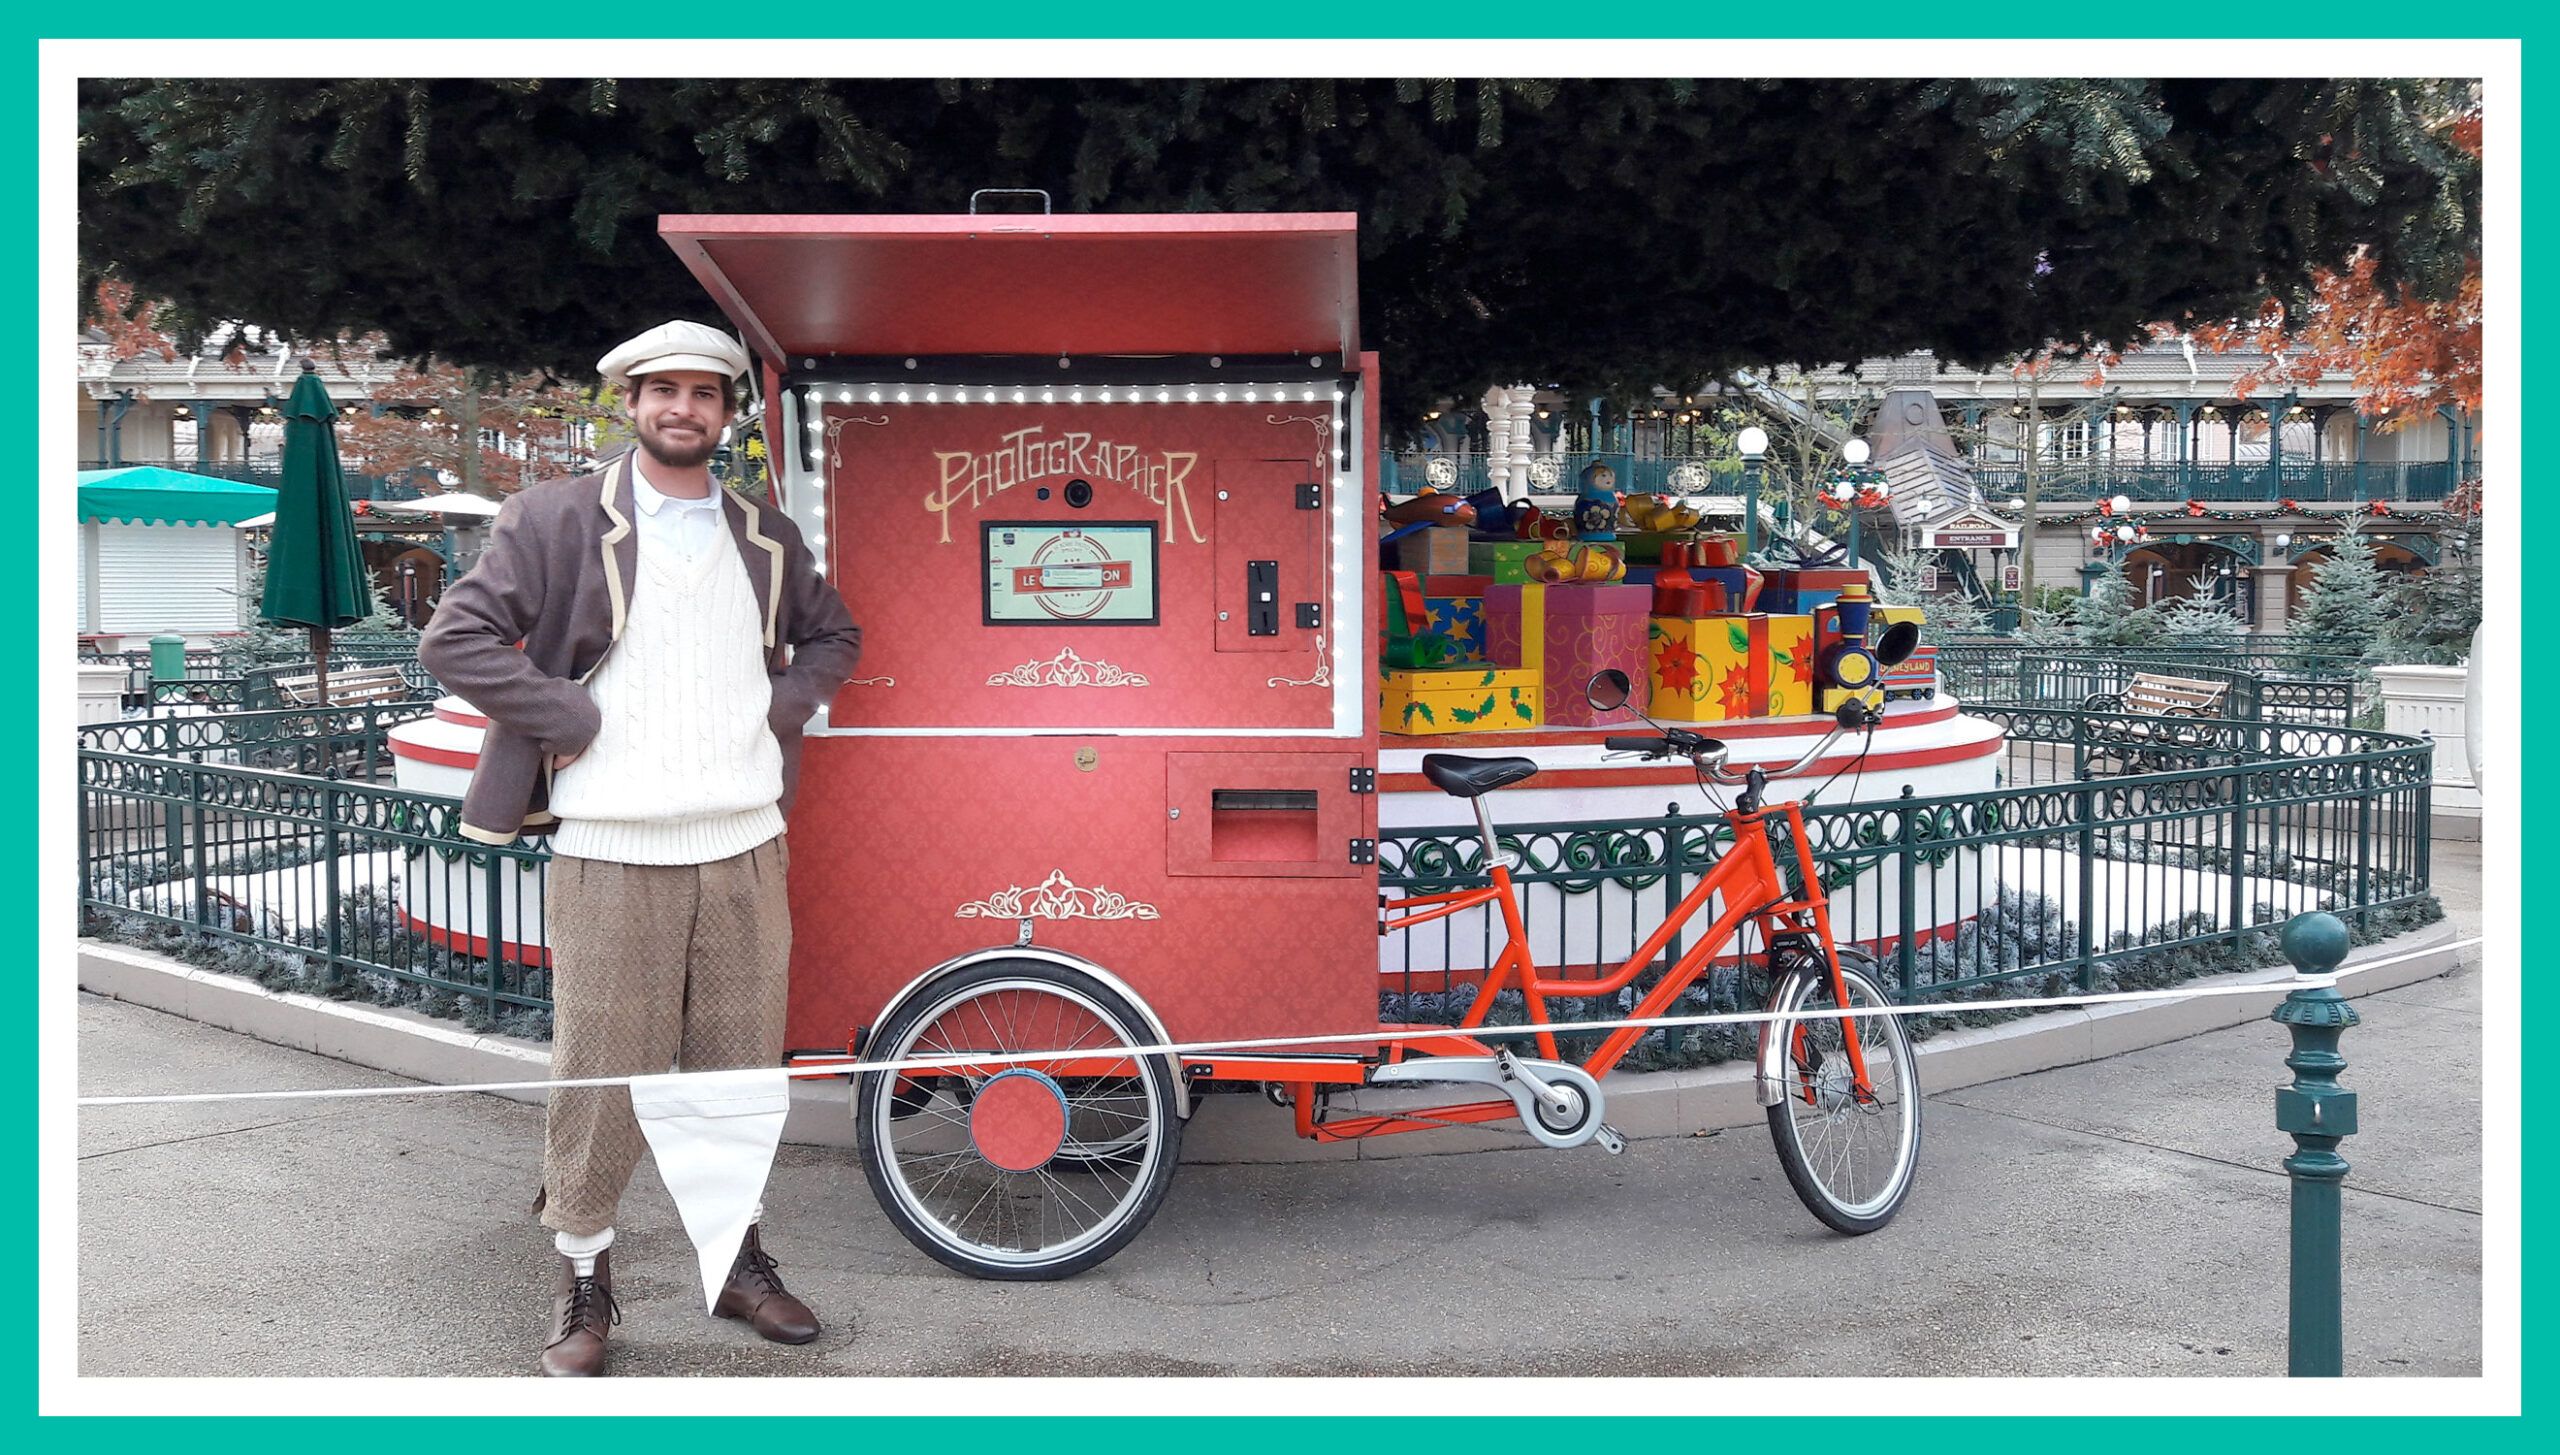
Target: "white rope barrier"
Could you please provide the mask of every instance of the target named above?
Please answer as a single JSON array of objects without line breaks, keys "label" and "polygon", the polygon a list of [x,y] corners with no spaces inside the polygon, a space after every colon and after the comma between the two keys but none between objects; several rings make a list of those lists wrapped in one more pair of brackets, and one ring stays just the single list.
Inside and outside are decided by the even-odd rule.
[{"label": "white rope barrier", "polygon": [[[2427,956],[2482,945],[2485,937],[2473,936],[2380,958],[2329,973],[2253,983],[1919,1005],[1816,1009],[1785,1013],[1764,1011],[1460,1028],[1390,1034],[1377,1030],[1336,1034],[1042,1051],[931,1056],[889,1061],[836,1061],[782,1069],[791,1078],[820,1078],[889,1071],[926,1071],[955,1066],[996,1066],[1097,1057],[1216,1055],[1338,1045],[1375,1045],[1383,1040],[1418,1040],[1435,1034],[1481,1040],[1629,1029],[1647,1030],[1810,1020],[1963,1014],[1984,1011],[2032,1010],[2283,993],[2301,989],[2331,987],[2348,977]],[[460,1084],[123,1096],[83,1096],[75,1102],[81,1108],[223,1102],[431,1095],[628,1086],[641,1077],[615,1077]]]}]

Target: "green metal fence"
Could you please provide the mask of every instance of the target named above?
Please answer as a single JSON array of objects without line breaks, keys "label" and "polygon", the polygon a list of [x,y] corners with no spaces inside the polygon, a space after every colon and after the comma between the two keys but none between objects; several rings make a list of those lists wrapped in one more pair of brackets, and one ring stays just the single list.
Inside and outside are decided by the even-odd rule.
[{"label": "green metal fence", "polygon": [[[2454,489],[2458,475],[2452,461],[2370,463],[2289,461],[2273,466],[2264,460],[2179,465],[2173,462],[2135,463],[2093,463],[2077,460],[2043,467],[2043,499],[2053,500],[2058,489],[2079,496],[2125,495],[2136,501],[2312,502],[2335,503],[2369,501],[2425,502],[2443,499]],[[2016,467],[1977,467],[1973,471],[1974,482],[1986,497],[2003,498],[2024,492],[2024,471]]]},{"label": "green metal fence", "polygon": [[[2430,743],[2376,732],[2242,720],[2176,720],[2013,704],[1969,709],[2002,722],[2011,736],[2003,786],[1982,793],[1814,806],[1805,815],[1838,937],[1874,952],[1901,999],[1978,1000],[2009,993],[2070,994],[2158,984],[2272,957],[2274,933],[2291,914],[2327,908],[2376,933],[2429,916]],[[1514,868],[1534,957],[1552,972],[1602,974],[1622,964],[1717,860],[1730,837],[1699,792],[1658,818],[1501,825],[1501,849]],[[1478,910],[1389,938],[1381,1007],[1388,1021],[1452,1022],[1472,1004],[1474,972],[1491,963],[1504,938],[1499,918]],[[1379,847],[1382,890],[1399,896],[1485,882],[1473,826],[1384,829]],[[1740,1008],[1759,946],[1750,942],[1690,993],[1689,1010]],[[1678,1066],[1733,1053],[1714,1036],[1694,1034],[1674,1043],[1657,1033],[1646,1063]],[[1558,1018],[1602,1018],[1631,1006],[1645,982],[1617,997],[1549,1003]],[[1659,966],[1682,952],[1676,938]]]},{"label": "green metal fence", "polygon": [[[547,853],[532,845],[489,846],[460,836],[458,799],[214,760],[241,751],[238,719],[121,725],[124,734],[167,732],[140,745],[179,753],[102,751],[84,731],[78,801],[84,932],[158,928],[182,933],[184,945],[220,947],[240,957],[232,967],[314,993],[367,996],[394,1004],[442,995],[486,1025],[549,1010],[543,910]],[[323,715],[322,732],[268,743],[306,766],[314,755],[332,760],[348,742],[376,743],[391,711],[366,709]],[[208,727],[220,729],[218,744],[180,747]]]},{"label": "green metal fence", "polygon": [[[2179,465],[2175,463],[2094,463],[2077,460],[2043,467],[2041,497],[2050,503],[2060,493],[2082,498],[2122,495],[2139,502],[2204,501],[2274,503],[2432,502],[2449,496],[2460,480],[2452,461],[2369,463],[2286,461],[2274,467],[2263,461]],[[1616,469],[1620,489],[1640,493],[1739,494],[1739,461],[1733,456],[1652,456],[1616,451],[1533,454],[1532,465],[1557,462],[1557,482],[1538,489],[1571,491],[1582,467],[1597,460]],[[1489,457],[1482,453],[1417,450],[1381,452],[1380,475],[1385,490],[1406,495],[1429,483],[1466,494],[1489,484]],[[1971,477],[1984,498],[2005,499],[2024,493],[2024,470],[2006,465],[1976,465]]]},{"label": "green metal fence", "polygon": [[239,766],[312,775],[368,780],[390,771],[389,730],[396,725],[432,714],[433,699],[421,697],[409,701],[325,710],[306,708],[258,711],[170,711],[145,717],[83,725],[78,730],[80,752],[137,756],[176,757],[211,767]]},{"label": "green metal fence", "polygon": [[[2172,720],[2030,704],[1973,707],[2009,732],[2000,788],[1972,794],[1813,807],[1807,821],[1841,938],[1874,949],[1904,997],[1974,999],[2016,982],[2036,991],[2091,991],[2166,980],[2269,950],[2271,929],[2302,909],[2329,908],[2378,933],[2429,904],[2429,743],[2382,733],[2258,720]],[[369,708],[146,719],[81,728],[78,807],[83,912],[101,923],[142,923],[298,964],[314,989],[460,996],[485,1019],[548,1008],[542,912],[546,851],[532,842],[495,849],[458,835],[458,800],[362,782],[385,762],[389,728],[432,710],[422,701]],[[1729,834],[1698,793],[1657,818],[1508,825],[1502,843],[1518,867],[1532,948],[1546,967],[1615,967],[1716,860]],[[1465,1007],[1469,971],[1491,962],[1499,925],[1479,911],[1389,938],[1381,1010],[1392,1021],[1454,1020]],[[1380,836],[1381,889],[1399,895],[1483,880],[1473,827],[1386,829]],[[1739,961],[1708,977],[1693,1005],[1737,1005]],[[1689,1064],[1705,1052],[1687,1044],[1648,1051],[1655,1064]],[[1559,1013],[1604,1015],[1607,999]]]},{"label": "green metal fence", "polygon": [[2049,707],[2113,706],[2092,699],[2122,698],[2140,673],[2219,684],[2226,693],[2218,716],[2345,727],[2353,721],[2359,705],[2359,678],[2352,661],[2241,646],[2063,649],[2005,644],[1997,646],[1940,646],[1936,653],[1936,666],[1947,690],[1966,702],[1991,701]]},{"label": "green metal fence", "polygon": [[[1569,494],[1577,489],[1581,472],[1592,463],[1607,465],[1615,473],[1618,489],[1629,494],[1736,495],[1743,490],[1737,457],[1650,456],[1619,452],[1540,452],[1529,458],[1530,488],[1540,493]],[[1391,494],[1412,494],[1427,485],[1465,495],[1486,488],[1490,483],[1488,456],[1426,451],[1383,452],[1380,459],[1381,488]]]}]

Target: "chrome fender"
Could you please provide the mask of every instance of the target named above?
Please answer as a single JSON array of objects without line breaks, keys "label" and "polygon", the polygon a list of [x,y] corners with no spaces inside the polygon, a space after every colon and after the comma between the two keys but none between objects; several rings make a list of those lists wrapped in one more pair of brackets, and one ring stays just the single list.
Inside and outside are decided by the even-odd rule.
[{"label": "chrome fender", "polygon": [[[1090,975],[1125,1000],[1143,1019],[1154,1044],[1172,1044],[1172,1040],[1159,1015],[1124,980],[1094,962],[1072,953],[1033,945],[1015,944],[968,951],[921,973],[890,998],[873,1021],[873,1027],[886,1025],[909,1000],[920,994],[938,977],[993,960],[1018,959],[1044,962]],[[1193,1110],[1190,1082],[1180,1074],[1179,1057],[1170,1057],[1177,1063],[1174,1079],[1177,1114],[1187,1121]]]},{"label": "chrome fender", "polygon": [[[1789,1093],[1783,1036],[1779,1034],[1781,1022],[1760,1022],[1753,1087],[1756,1103],[1765,1109],[1782,1103]],[[1797,985],[1806,980],[1827,976],[1828,968],[1817,961],[1804,960],[1797,963],[1777,979],[1767,1007],[1772,1011],[1794,1000]],[[1862,951],[1843,949],[1837,951],[1843,970],[1861,973],[1874,983],[1877,962]]]}]

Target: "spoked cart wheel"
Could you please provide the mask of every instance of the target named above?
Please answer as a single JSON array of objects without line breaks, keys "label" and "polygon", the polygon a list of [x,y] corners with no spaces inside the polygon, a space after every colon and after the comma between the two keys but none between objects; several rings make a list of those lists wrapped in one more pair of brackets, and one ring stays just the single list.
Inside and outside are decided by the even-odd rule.
[{"label": "spoked cart wheel", "polygon": [[968,966],[924,987],[893,1013],[864,1049],[864,1061],[1063,1050],[1074,1054],[1056,1060],[972,1065],[902,1077],[885,1071],[859,1074],[854,1097],[857,1144],[867,1179],[887,1217],[918,1247],[951,1268],[990,1280],[1049,1280],[1067,1277],[1105,1261],[1132,1240],[1159,1208],[1174,1170],[1182,1128],[1173,1059],[1123,1054],[1153,1041],[1146,1019],[1119,993],[1084,971],[1033,959],[1005,959]]},{"label": "spoked cart wheel", "polygon": [[[1809,1210],[1830,1228],[1849,1236],[1874,1232],[1892,1219],[1911,1187],[1920,1145],[1922,1107],[1911,1044],[1901,1016],[1854,1017],[1871,1095],[1860,1096],[1846,1048],[1845,1020],[1839,1017],[1773,1022],[1772,1033],[1783,1037],[1784,1097],[1766,1110],[1776,1151],[1792,1186]],[[1831,978],[1817,959],[1779,980],[1768,1009],[1779,1015],[1839,1009]],[[1852,1010],[1890,1005],[1878,982],[1873,960],[1858,952],[1842,950],[1840,960]]]}]

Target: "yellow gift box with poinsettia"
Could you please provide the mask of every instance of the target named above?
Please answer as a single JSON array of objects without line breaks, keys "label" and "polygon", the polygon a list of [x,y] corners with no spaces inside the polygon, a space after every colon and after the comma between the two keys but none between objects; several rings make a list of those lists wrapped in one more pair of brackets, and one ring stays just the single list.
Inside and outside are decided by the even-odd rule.
[{"label": "yellow gift box with poinsettia", "polygon": [[1754,613],[1652,618],[1648,635],[1652,717],[1681,721],[1717,721],[1810,714],[1813,709],[1813,622],[1810,616]]},{"label": "yellow gift box with poinsettia", "polygon": [[1410,735],[1521,730],[1541,725],[1542,673],[1533,669],[1474,667],[1382,670],[1379,726],[1386,732]]}]

